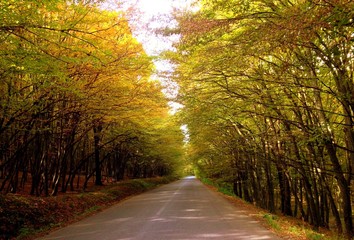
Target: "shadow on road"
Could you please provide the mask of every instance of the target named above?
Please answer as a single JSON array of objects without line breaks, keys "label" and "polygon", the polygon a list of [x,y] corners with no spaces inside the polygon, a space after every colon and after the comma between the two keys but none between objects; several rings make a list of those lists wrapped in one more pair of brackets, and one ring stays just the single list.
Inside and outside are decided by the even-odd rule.
[{"label": "shadow on road", "polygon": [[208,189],[194,177],[189,177],[184,179],[132,198],[101,213],[49,235],[45,239],[67,239],[88,240],[92,239],[139,240],[183,240],[214,239],[244,239],[251,240],[280,239],[262,226],[252,218],[246,215],[244,211],[238,209],[216,194]]}]

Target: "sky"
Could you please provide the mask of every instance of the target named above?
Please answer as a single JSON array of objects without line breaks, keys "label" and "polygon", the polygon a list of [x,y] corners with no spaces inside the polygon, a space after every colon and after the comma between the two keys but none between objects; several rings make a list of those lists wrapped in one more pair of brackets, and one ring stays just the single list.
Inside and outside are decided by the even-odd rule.
[{"label": "sky", "polygon": [[[130,12],[128,17],[134,36],[142,43],[144,48],[148,55],[153,56],[158,56],[162,51],[171,50],[173,49],[172,43],[178,41],[179,36],[177,35],[167,37],[155,34],[154,30],[159,29],[176,24],[171,17],[174,9],[191,9],[191,3],[196,0],[122,0],[126,3],[120,6],[127,12]],[[156,59],[154,63],[156,67],[156,74],[152,78],[159,80],[165,88],[164,92],[166,96],[172,98],[176,96],[178,92],[178,85],[169,79],[163,77],[159,73],[173,70],[173,66],[168,62],[162,60]],[[170,114],[173,114],[183,106],[175,102],[171,101],[169,104],[171,108]],[[106,0],[105,8],[114,9],[116,5],[114,4],[115,0]],[[134,11],[126,11],[129,9]]]},{"label": "sky", "polygon": [[[177,23],[171,22],[172,13],[174,9],[190,9],[195,11],[199,8],[190,6],[197,0],[125,0],[127,4],[122,5],[123,9],[127,10],[132,7],[136,9],[130,14],[130,24],[134,35],[143,45],[146,52],[152,56],[156,56],[163,51],[173,49],[172,45],[174,41],[178,41],[178,36],[173,36],[169,38],[160,36],[156,36],[153,32],[154,29],[166,27]],[[157,80],[159,80],[166,89],[165,94],[169,97],[173,97],[177,95],[178,91],[178,85],[172,81],[165,79],[158,74],[159,71],[169,71],[173,69],[173,66],[167,62],[159,60],[155,60],[154,62],[158,72],[153,77]],[[183,107],[182,105],[173,101],[169,102],[170,110],[170,114],[175,114],[179,109]],[[106,0],[106,2],[102,5],[104,8],[114,10],[116,5],[114,4],[115,0]],[[188,143],[189,139],[188,129],[187,125],[182,125],[181,130],[185,137],[184,141]]]},{"label": "sky", "polygon": [[[139,18],[140,26],[144,26],[150,29],[155,29],[163,27],[169,26],[176,23],[171,20],[172,13],[174,9],[184,9],[191,5],[192,0],[137,0],[137,7],[142,13]],[[168,49],[172,47],[172,42],[178,40],[178,36],[173,36],[169,38],[158,38],[152,34],[148,32],[143,38],[139,39],[144,43],[145,41],[145,49],[149,55],[153,55],[157,54],[162,51]]]},{"label": "sky", "polygon": [[[136,6],[140,14],[137,14],[138,18],[134,18],[134,24],[137,24],[135,33],[137,38],[143,45],[146,52],[152,56],[156,56],[163,51],[168,50],[173,50],[172,43],[179,40],[177,35],[168,37],[158,36],[153,32],[154,29],[163,28],[177,23],[173,21],[171,17],[174,9],[185,9],[191,6],[192,0],[137,0]],[[164,78],[157,73],[154,77],[159,79],[166,88],[165,94],[169,97],[173,97],[177,95],[178,91],[178,85],[168,79]],[[165,61],[159,60],[154,61],[158,73],[159,72],[170,71],[174,68],[172,65]],[[183,106],[175,102],[171,101],[169,104],[171,108],[170,114],[173,114]]]},{"label": "sky", "polygon": [[[166,21],[163,20],[167,18],[171,15],[174,8],[182,9],[192,5],[191,4],[192,0],[139,0],[137,5],[139,9],[143,14],[139,20],[142,21],[142,24],[147,23],[147,28],[157,28],[166,26]],[[173,42],[178,40],[178,35],[171,38],[162,38],[156,36],[150,32],[145,32],[142,28],[140,31],[143,30],[137,37],[143,44],[146,52],[151,55],[155,55],[165,50],[171,50]],[[163,61],[155,61],[155,65],[158,71],[164,71],[174,68],[171,65]],[[169,103],[171,109],[169,113],[174,114],[183,106],[175,102],[171,101]],[[176,95],[178,90],[178,86],[172,82],[168,82],[171,86],[166,90],[172,95]],[[188,129],[187,125],[182,125],[181,129],[185,137],[184,141],[188,143],[189,139]],[[164,85],[163,80],[164,79],[160,79]],[[159,20],[154,20],[152,19],[161,19]],[[167,24],[171,24],[170,22]]]}]

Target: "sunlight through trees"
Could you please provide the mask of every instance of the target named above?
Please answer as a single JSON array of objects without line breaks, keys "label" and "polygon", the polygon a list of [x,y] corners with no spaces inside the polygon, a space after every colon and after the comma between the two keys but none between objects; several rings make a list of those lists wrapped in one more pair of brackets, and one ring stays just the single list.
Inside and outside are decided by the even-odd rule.
[{"label": "sunlight through trees", "polygon": [[180,115],[189,130],[189,154],[200,176],[214,179],[233,190],[235,195],[273,212],[280,209],[283,214],[299,217],[312,224],[315,228],[335,226],[340,234],[344,229],[347,238],[353,237],[352,208],[352,192],[351,184],[353,176],[354,152],[353,96],[354,48],[353,40],[354,22],[353,1],[286,1],[202,0],[200,12],[182,12],[175,14],[180,26],[175,31],[181,33],[181,41],[176,45],[177,51],[166,52],[165,57],[178,65],[173,78],[180,86],[179,100],[184,106]]},{"label": "sunlight through trees", "polygon": [[0,27],[1,112],[0,119],[0,190],[5,193],[10,192],[15,193],[24,189],[30,183],[30,193],[34,195],[56,195],[59,191],[63,192],[86,187],[89,180],[94,178],[96,185],[101,185],[105,181],[117,181],[127,177],[131,178],[161,176],[174,173],[181,152],[183,135],[168,113],[169,109],[160,83],[150,79],[153,69],[152,59],[145,53],[141,44],[133,37],[124,12],[101,10],[94,1],[1,1],[0,14],[3,20]]},{"label": "sunlight through trees", "polygon": [[[303,219],[315,228],[334,228],[348,239],[354,235],[353,222],[354,114],[354,2],[343,0],[199,0],[189,8],[161,7],[173,15],[155,16],[145,26],[144,30],[154,30],[154,37],[164,37],[173,41],[164,44],[158,40],[148,48],[149,41],[143,42],[132,29],[132,19],[142,17],[142,11],[132,16],[121,0],[115,3],[122,8],[115,9],[105,1],[86,0],[56,1],[9,0],[0,2],[0,139],[0,194],[25,192],[38,196],[48,196],[87,188],[89,183],[98,185],[130,178],[145,178],[195,172],[201,178],[208,178],[227,188],[237,196],[269,211]],[[171,112],[173,101],[178,108]]]}]

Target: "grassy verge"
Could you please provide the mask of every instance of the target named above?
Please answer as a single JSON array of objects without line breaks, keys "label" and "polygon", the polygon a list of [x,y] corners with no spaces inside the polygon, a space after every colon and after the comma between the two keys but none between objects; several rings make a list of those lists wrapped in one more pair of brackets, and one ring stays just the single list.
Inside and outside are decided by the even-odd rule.
[{"label": "grassy verge", "polygon": [[177,178],[173,178],[163,177],[162,178],[138,179],[123,181],[112,185],[94,188],[89,192],[70,194],[65,194],[54,197],[40,197],[24,196],[12,194],[4,195],[0,195],[0,239],[32,239],[52,229],[58,228],[79,220],[89,215],[99,211],[120,201],[127,197],[141,193],[163,184],[169,183]]},{"label": "grassy verge", "polygon": [[274,214],[270,213],[265,210],[243,200],[237,197],[233,194],[231,186],[227,184],[215,181],[208,179],[200,179],[201,181],[212,189],[219,192],[234,205],[238,208],[246,211],[250,217],[251,216],[257,220],[264,226],[285,239],[304,240],[343,240],[345,239],[326,229],[320,229],[320,231],[316,231],[312,229],[312,226],[308,224],[297,218],[285,216],[278,214]]}]

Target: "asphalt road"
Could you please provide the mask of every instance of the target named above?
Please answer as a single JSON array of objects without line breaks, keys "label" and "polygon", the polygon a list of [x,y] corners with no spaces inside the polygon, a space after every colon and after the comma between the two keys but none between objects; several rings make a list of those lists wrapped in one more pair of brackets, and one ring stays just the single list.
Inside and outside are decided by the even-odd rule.
[{"label": "asphalt road", "polygon": [[241,210],[236,208],[216,193],[211,191],[196,179],[189,177],[126,200],[106,210],[86,219],[59,230],[41,239],[110,240],[187,240],[210,239],[242,239],[253,240],[280,239],[261,226],[255,220],[248,216]]}]

